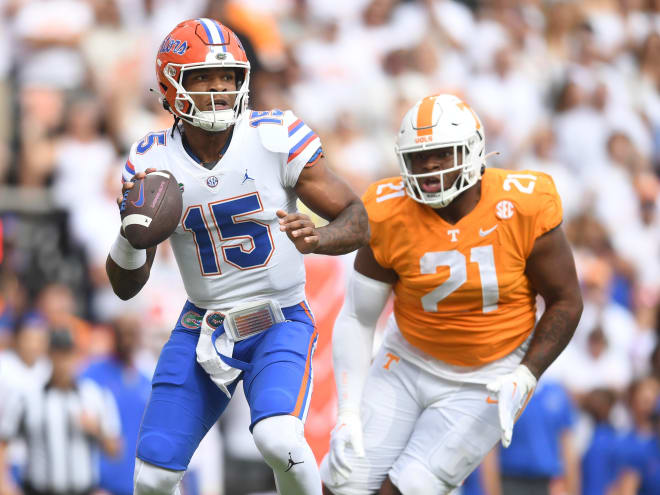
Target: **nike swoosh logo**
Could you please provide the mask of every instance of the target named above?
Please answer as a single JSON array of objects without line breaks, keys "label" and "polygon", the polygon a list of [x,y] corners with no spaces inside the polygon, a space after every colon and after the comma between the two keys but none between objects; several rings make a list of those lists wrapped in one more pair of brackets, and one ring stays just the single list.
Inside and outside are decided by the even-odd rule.
[{"label": "nike swoosh logo", "polygon": [[498,226],[498,223],[491,228],[486,230],[484,230],[480,228],[479,231],[479,235],[483,237],[484,236],[486,236],[493,232]]},{"label": "nike swoosh logo", "polygon": [[142,207],[144,203],[144,193],[143,189],[144,185],[144,180],[140,180],[140,187],[138,199],[137,201],[132,201],[132,204],[136,207]]},{"label": "nike swoosh logo", "polygon": [[499,401],[495,399],[490,399],[492,398],[488,397],[487,396],[486,401],[489,404],[498,404]]}]

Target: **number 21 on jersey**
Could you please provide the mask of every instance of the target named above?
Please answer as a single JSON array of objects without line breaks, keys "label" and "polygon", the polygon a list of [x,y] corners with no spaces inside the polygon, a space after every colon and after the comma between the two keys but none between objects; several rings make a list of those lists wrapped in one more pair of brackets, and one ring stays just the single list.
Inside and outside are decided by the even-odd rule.
[{"label": "number 21 on jersey", "polygon": [[[420,269],[422,274],[434,274],[439,266],[448,266],[450,271],[449,278],[430,292],[421,298],[424,311],[431,312],[436,312],[438,303],[450,295],[467,281],[467,263],[466,256],[457,250],[436,252],[427,252],[420,258]],[[499,297],[499,288],[492,245],[474,247],[470,249],[470,263],[477,263],[480,277],[482,293],[482,311],[486,313],[496,310]],[[530,174],[507,174],[502,186],[505,191],[510,191],[513,187],[523,194],[533,194],[538,176]]]},{"label": "number 21 on jersey", "polygon": [[[467,281],[467,263],[465,255],[455,249],[450,251],[428,252],[420,258],[420,269],[422,274],[434,274],[439,266],[448,266],[450,272],[447,280],[430,292],[421,298],[424,311],[431,312],[436,312],[438,303],[450,295]],[[470,248],[470,262],[478,265],[482,291],[482,311],[486,313],[496,310],[499,297],[499,289],[492,245]]]},{"label": "number 21 on jersey", "polygon": [[216,246],[215,234],[218,238],[220,250],[223,260],[229,265],[242,270],[257,268],[267,264],[274,250],[274,245],[269,225],[256,220],[241,218],[264,210],[258,192],[218,201],[206,205],[211,223],[207,221],[205,210],[201,205],[191,205],[186,211],[182,221],[183,229],[192,233],[196,248],[202,276],[221,275],[221,263]]}]

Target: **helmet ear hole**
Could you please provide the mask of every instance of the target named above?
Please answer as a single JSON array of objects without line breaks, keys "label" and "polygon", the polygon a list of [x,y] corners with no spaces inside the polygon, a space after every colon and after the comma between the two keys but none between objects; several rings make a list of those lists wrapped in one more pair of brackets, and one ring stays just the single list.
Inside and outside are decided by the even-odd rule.
[{"label": "helmet ear hole", "polygon": [[166,111],[171,111],[171,108],[165,96],[168,90],[168,86],[161,82],[159,82],[159,85],[161,89],[163,95],[160,99],[163,107]]}]

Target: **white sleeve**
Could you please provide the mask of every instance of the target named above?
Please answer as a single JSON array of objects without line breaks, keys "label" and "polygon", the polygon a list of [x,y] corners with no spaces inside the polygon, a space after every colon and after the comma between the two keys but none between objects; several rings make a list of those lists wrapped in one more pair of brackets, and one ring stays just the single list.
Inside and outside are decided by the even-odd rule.
[{"label": "white sleeve", "polygon": [[153,152],[147,155],[146,153],[151,150],[154,146],[165,145],[169,137],[166,131],[161,131],[157,132],[152,132],[148,134],[143,138],[132,145],[124,167],[122,169],[122,183],[126,181],[130,181],[136,173],[145,171],[147,168],[152,167],[158,169],[158,159]]},{"label": "white sleeve", "polygon": [[333,349],[333,361],[335,380],[337,388],[339,413],[348,410],[359,410],[362,392],[371,361],[374,331],[378,320],[388,300],[391,290],[391,285],[365,276],[353,270],[350,276],[344,303],[334,325],[332,341]]},{"label": "white sleeve", "polygon": [[285,158],[283,179],[284,178],[284,186],[293,187],[297,182],[300,174],[305,166],[309,163],[314,163],[315,158],[319,156],[322,151],[322,147],[321,140],[313,130],[294,114],[290,111],[284,112],[284,123],[287,128],[287,147],[288,153]]},{"label": "white sleeve", "polygon": [[135,150],[137,143],[134,143],[131,148],[129,155],[125,164],[122,170],[122,174],[121,183],[126,182],[131,180],[136,173],[135,164],[134,166],[135,158]]}]

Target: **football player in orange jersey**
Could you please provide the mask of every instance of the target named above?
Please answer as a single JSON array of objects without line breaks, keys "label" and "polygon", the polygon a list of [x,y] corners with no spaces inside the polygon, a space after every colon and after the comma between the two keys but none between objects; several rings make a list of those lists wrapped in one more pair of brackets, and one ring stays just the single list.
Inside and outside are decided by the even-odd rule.
[{"label": "football player in orange jersey", "polygon": [[[561,203],[551,177],[543,173],[485,168],[485,132],[478,117],[467,104],[451,94],[424,97],[405,115],[396,143],[402,176],[373,183],[363,198],[371,227],[371,244],[358,250],[343,307],[333,330],[333,357],[339,412],[328,455],[321,464],[325,494],[344,495],[379,494],[432,495],[449,493],[460,484],[500,439],[505,448],[511,443],[513,425],[533,393],[538,378],[562,351],[574,333],[583,307],[571,250],[563,231]],[[394,305],[379,352],[370,366],[374,327],[393,289]],[[536,294],[543,296],[546,310],[536,322]]]}]

